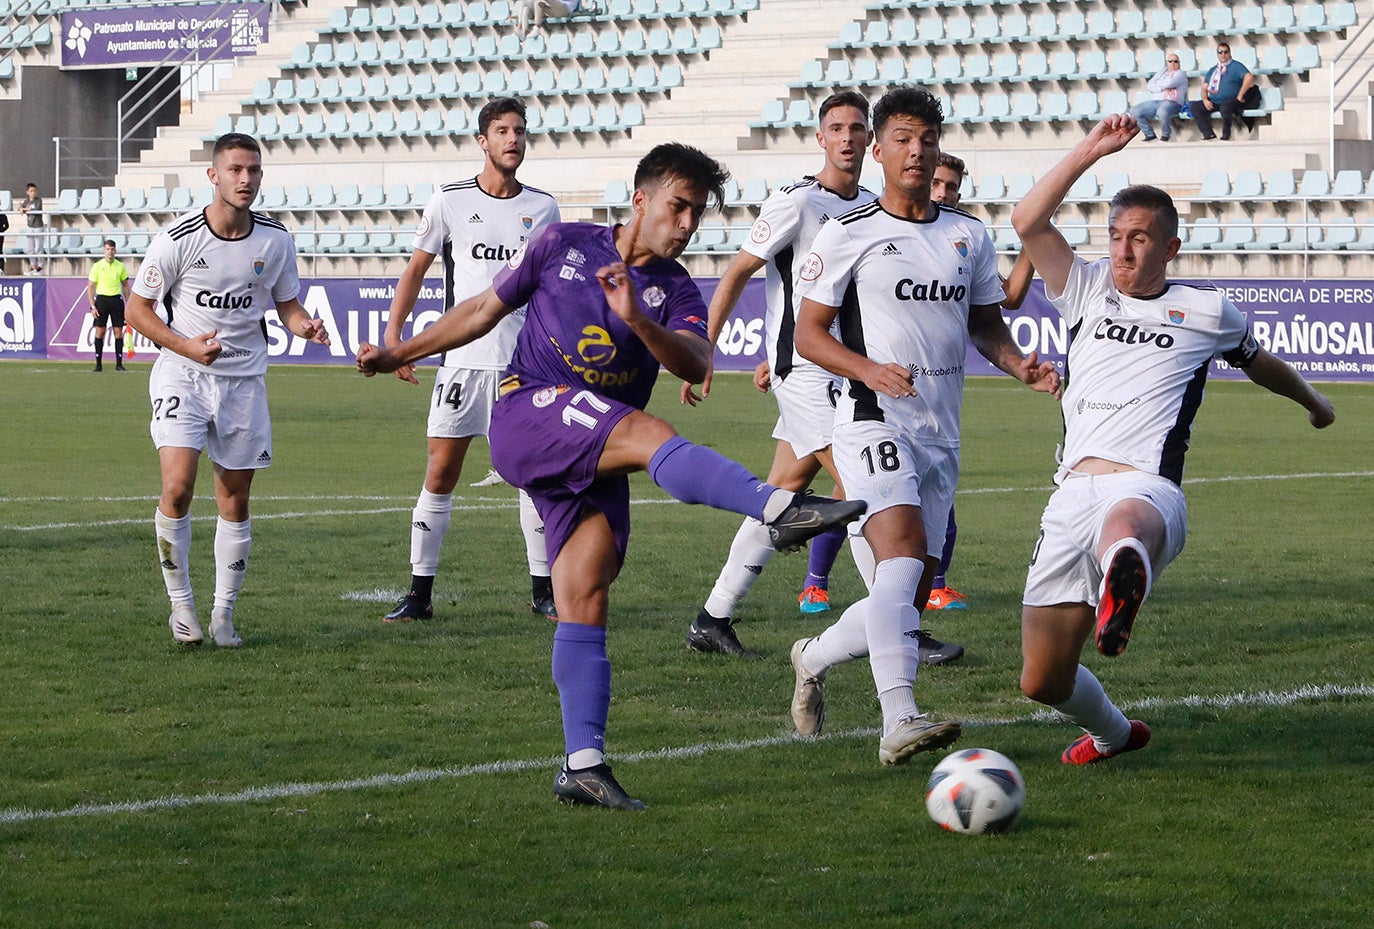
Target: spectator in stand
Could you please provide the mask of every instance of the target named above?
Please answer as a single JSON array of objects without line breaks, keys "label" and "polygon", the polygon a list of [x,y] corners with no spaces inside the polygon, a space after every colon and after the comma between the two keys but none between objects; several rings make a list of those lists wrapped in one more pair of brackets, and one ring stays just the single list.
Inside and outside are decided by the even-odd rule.
[{"label": "spectator in stand", "polygon": [[528,37],[534,31],[542,29],[545,18],[561,19],[570,17],[583,6],[583,0],[518,0],[517,27],[522,38]]},{"label": "spectator in stand", "polygon": [[1169,52],[1166,56],[1166,67],[1148,80],[1147,89],[1151,95],[1150,99],[1136,104],[1129,112],[1139,125],[1144,141],[1153,141],[1155,137],[1149,122],[1157,117],[1160,124],[1159,138],[1164,141],[1170,141],[1173,118],[1180,112],[1187,95],[1187,74],[1182,69],[1178,52]]},{"label": "spectator in stand", "polygon": [[29,267],[24,271],[26,276],[41,276],[46,248],[46,233],[43,200],[39,194],[36,184],[30,182],[26,187],[26,196],[20,205],[20,212],[26,216],[27,224],[26,253]]},{"label": "spectator in stand", "polygon": [[1189,102],[1190,111],[1204,139],[1211,140],[1215,138],[1211,123],[1213,112],[1219,112],[1221,116],[1221,140],[1230,140],[1233,119],[1240,118],[1251,131],[1255,128],[1254,120],[1240,116],[1243,110],[1258,106],[1261,92],[1254,85],[1254,76],[1243,63],[1233,60],[1229,44],[1223,41],[1217,47],[1217,63],[1204,76],[1201,99]]}]

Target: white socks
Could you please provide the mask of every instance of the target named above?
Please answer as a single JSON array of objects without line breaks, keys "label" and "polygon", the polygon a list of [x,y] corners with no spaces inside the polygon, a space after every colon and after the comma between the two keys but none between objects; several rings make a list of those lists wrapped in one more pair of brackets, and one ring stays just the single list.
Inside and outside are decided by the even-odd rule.
[{"label": "white socks", "polygon": [[411,555],[412,573],[417,576],[431,577],[437,574],[440,550],[451,519],[452,494],[433,494],[422,488],[412,513]]},{"label": "white socks", "polygon": [[519,493],[519,519],[525,542],[530,576],[546,577],[550,576],[543,523],[539,516],[532,499],[522,489]]},{"label": "white socks", "polygon": [[191,539],[191,518],[189,514],[179,519],[169,518],[158,509],[155,512],[155,531],[159,561],[169,599],[173,605],[190,604],[194,601],[189,574],[189,558]]},{"label": "white socks", "polygon": [[732,618],[735,607],[748,593],[775,552],[771,544],[767,528],[756,519],[746,518],[734,537],[728,557],[705,605],[706,612],[717,618]]},{"label": "white socks", "polygon": [[796,495],[794,492],[778,488],[771,493],[763,508],[763,523],[768,523],[777,518],[793,501]]},{"label": "white socks", "polygon": [[232,611],[243,582],[251,547],[251,519],[233,523],[220,517],[217,524],[214,546],[216,574],[214,607],[218,610]]},{"label": "white socks", "polygon": [[1130,722],[1107,696],[1099,680],[1085,667],[1080,664],[1076,673],[1073,692],[1067,700],[1053,708],[1091,736],[1096,747],[1105,754],[1112,754],[1123,748],[1130,736]]}]

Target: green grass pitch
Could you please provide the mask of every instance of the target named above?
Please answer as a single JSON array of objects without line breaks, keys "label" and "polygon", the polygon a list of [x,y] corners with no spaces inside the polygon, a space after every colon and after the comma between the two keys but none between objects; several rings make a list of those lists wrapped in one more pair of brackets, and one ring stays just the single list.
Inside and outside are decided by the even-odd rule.
[{"label": "green grass pitch", "polygon": [[[560,807],[549,792],[562,739],[549,665],[552,625],[531,613],[513,489],[467,487],[486,473],[485,445],[473,446],[445,549],[432,621],[391,628],[378,620],[408,578],[408,515],[423,474],[425,390],[340,369],[277,367],[269,374],[277,462],[254,482],[254,551],[236,618],[248,648],[183,650],[172,643],[150,525],[159,479],[148,431],[145,358],[127,374],[91,374],[85,365],[8,362],[0,375],[0,927],[757,927],[1337,927],[1363,924],[1374,904],[1373,567],[1374,386],[1328,384],[1338,423],[1317,433],[1298,407],[1248,384],[1213,383],[1197,423],[1186,475],[1192,526],[1186,551],[1161,579],[1122,658],[1087,658],[1114,697],[1155,728],[1150,749],[1092,769],[1067,769],[1057,758],[1076,731],[1040,715],[1019,693],[1019,595],[1061,428],[1055,402],[1003,379],[968,382],[954,584],[970,596],[968,612],[927,616],[926,628],[969,649],[963,663],[922,672],[916,690],[923,710],[968,721],[961,745],[994,747],[1016,760],[1028,780],[1028,808],[1014,833],[998,837],[949,836],[928,822],[921,797],[935,755],[889,770],[876,762],[878,712],[865,662],[831,673],[826,737],[814,743],[790,739],[790,643],[823,625],[795,609],[805,557],[777,557],[739,613],[741,637],[765,658],[747,663],[685,652],[682,634],[712,584],[739,518],[675,503],[637,475],[632,550],[612,598],[610,650],[615,670],[609,749],[620,780],[652,806],[640,816]],[[682,409],[666,376],[654,408],[689,437],[766,471],[775,408],[740,376],[722,377],[704,409]],[[212,587],[213,500],[208,466],[194,508],[193,577],[205,620]],[[838,606],[854,601],[861,586],[846,551],[831,585]]]}]

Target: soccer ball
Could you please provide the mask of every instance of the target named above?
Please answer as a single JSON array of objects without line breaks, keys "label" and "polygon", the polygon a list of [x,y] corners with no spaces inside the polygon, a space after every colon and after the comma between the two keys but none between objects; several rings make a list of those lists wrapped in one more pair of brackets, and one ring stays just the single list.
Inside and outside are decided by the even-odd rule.
[{"label": "soccer ball", "polygon": [[1004,755],[988,749],[970,748],[950,754],[933,769],[927,786],[926,807],[932,819],[947,831],[970,834],[1002,833],[1010,829],[1023,809],[1025,798],[1025,781],[1014,763]]}]

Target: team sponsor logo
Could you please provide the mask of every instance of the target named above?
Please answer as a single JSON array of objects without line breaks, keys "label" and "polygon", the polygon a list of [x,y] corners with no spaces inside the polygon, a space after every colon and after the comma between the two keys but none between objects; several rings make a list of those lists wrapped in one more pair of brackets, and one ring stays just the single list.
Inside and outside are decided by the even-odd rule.
[{"label": "team sponsor logo", "polygon": [[945,285],[937,279],[919,282],[905,278],[897,282],[894,293],[899,300],[958,302],[964,300],[968,289],[965,284]]},{"label": "team sponsor logo", "polygon": [[265,257],[255,257],[252,262],[252,267],[255,275],[260,276],[265,269],[266,265]]},{"label": "team sponsor logo", "polygon": [[804,261],[800,269],[800,278],[804,281],[811,282],[816,280],[820,277],[823,270],[823,260],[817,253],[811,252]]},{"label": "team sponsor logo", "polygon": [[1184,322],[1186,315],[1183,309],[1171,307],[1167,309],[1167,317],[1169,322],[1176,325],[1180,325]]},{"label": "team sponsor logo", "polygon": [[151,289],[160,289],[163,284],[163,277],[160,270],[157,265],[145,263],[142,273],[143,284]]},{"label": "team sponsor logo", "polygon": [[526,245],[523,243],[510,258],[509,256],[508,265],[511,269],[516,269],[520,267],[524,259],[526,251]]},{"label": "team sponsor logo", "polygon": [[531,402],[537,408],[545,408],[552,404],[560,394],[566,392],[569,388],[560,385],[541,388],[532,395]]},{"label": "team sponsor logo", "polygon": [[1087,411],[1101,411],[1114,412],[1132,406],[1137,405],[1142,402],[1140,396],[1123,401],[1095,401],[1084,398],[1079,400],[1076,406],[1077,413],[1081,414]]},{"label": "team sponsor logo", "polygon": [[1108,340],[1127,345],[1146,345],[1153,344],[1162,349],[1171,348],[1175,343],[1175,337],[1167,332],[1153,332],[1134,324],[1128,326],[1114,322],[1110,319],[1102,319],[1093,330],[1093,338],[1101,340]]},{"label": "team sponsor logo", "polygon": [[233,309],[248,308],[252,306],[252,294],[246,294],[236,297],[232,293],[216,294],[208,290],[204,290],[196,294],[195,301],[197,305],[217,309]]},{"label": "team sponsor logo", "polygon": [[755,243],[762,243],[767,241],[771,236],[771,226],[766,220],[760,219],[754,223],[750,233],[750,240]]},{"label": "team sponsor logo", "polygon": [[565,256],[565,261],[573,265],[581,266],[585,264],[586,260],[585,255],[575,248],[570,248]]},{"label": "team sponsor logo", "polygon": [[534,220],[532,216],[522,214],[519,218],[522,227],[527,233],[532,229]]},{"label": "team sponsor logo", "polygon": [[473,260],[503,261],[513,258],[517,251],[502,244],[493,246],[482,243],[475,243],[472,247],[470,253]]},{"label": "team sponsor logo", "polygon": [[582,331],[583,338],[577,342],[577,352],[587,363],[595,365],[608,365],[616,358],[617,349],[609,333],[605,329],[595,326],[586,326]]},{"label": "team sponsor logo", "polygon": [[969,243],[965,240],[961,239],[951,241],[951,243],[956,253],[962,258],[968,258],[970,253]]},{"label": "team sponsor logo", "polygon": [[560,279],[572,281],[585,281],[586,277],[570,265],[565,264],[561,267],[558,275]]},{"label": "team sponsor logo", "polygon": [[666,293],[663,288],[657,285],[653,285],[645,289],[642,295],[643,302],[648,306],[655,309],[663,305],[666,300]]},{"label": "team sponsor logo", "polygon": [[430,222],[428,216],[422,216],[416,230],[416,237],[422,237],[428,233],[430,229]]},{"label": "team sponsor logo", "polygon": [[882,251],[880,255],[887,256],[900,256],[902,253],[898,247],[890,241]]},{"label": "team sponsor logo", "polygon": [[0,293],[0,353],[7,351],[32,351],[36,346],[36,322],[32,283],[24,283],[21,287],[6,286]]}]

